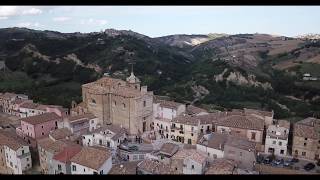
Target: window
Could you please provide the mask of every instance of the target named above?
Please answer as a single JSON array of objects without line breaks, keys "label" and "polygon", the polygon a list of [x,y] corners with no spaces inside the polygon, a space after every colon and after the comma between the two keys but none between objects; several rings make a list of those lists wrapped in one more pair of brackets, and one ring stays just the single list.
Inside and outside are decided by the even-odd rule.
[{"label": "window", "polygon": [[84,135],[83,138],[84,139],[85,139]]},{"label": "window", "polygon": [[25,159],[28,161],[29,161],[29,158]]},{"label": "window", "polygon": [[282,142],[277,143],[279,144],[280,147],[282,144]]},{"label": "window", "polygon": [[58,164],[58,170],[61,170],[62,169],[60,164]]},{"label": "window", "polygon": [[85,168],[84,167],[83,172],[85,172]]},{"label": "window", "polygon": [[57,121],[55,121],[55,126],[58,126]]},{"label": "window", "polygon": [[92,103],[96,104],[96,103],[95,99],[92,99],[91,101]]},{"label": "window", "polygon": [[194,127],[191,127],[191,131],[195,130],[194,129]]},{"label": "window", "polygon": [[276,141],[273,141],[273,144],[276,144]]},{"label": "window", "polygon": [[143,106],[146,107],[146,101],[143,101]]},{"label": "window", "polygon": [[22,156],[24,154],[24,150],[22,150]]},{"label": "window", "polygon": [[305,138],[306,142],[308,139],[309,138]]},{"label": "window", "polygon": [[193,133],[191,133],[191,136],[193,136]]},{"label": "window", "polygon": [[306,156],[306,152],[302,152],[302,156]]},{"label": "window", "polygon": [[94,175],[98,174],[98,173],[94,171],[93,174],[96,174]]},{"label": "window", "polygon": [[242,156],[242,152],[240,152],[240,156]]},{"label": "window", "polygon": [[251,139],[254,140],[256,139],[256,134],[257,133],[253,132],[251,134]]},{"label": "window", "polygon": [[115,102],[117,101],[114,101],[114,105],[115,107],[117,103]]},{"label": "window", "polygon": [[91,120],[91,124],[94,124],[94,120]]},{"label": "window", "polygon": [[40,127],[43,129],[43,126]]},{"label": "window", "polygon": [[103,174],[103,170],[102,171],[101,169],[100,174]]},{"label": "window", "polygon": [[284,150],[280,150],[280,154],[284,154]]},{"label": "window", "polygon": [[306,144],[308,143],[304,143],[304,146],[308,145]]},{"label": "window", "polygon": [[30,164],[27,164],[27,167],[30,167]]},{"label": "window", "polygon": [[75,171],[76,171],[76,166],[74,165],[72,165],[72,170]]},{"label": "window", "polygon": [[194,165],[192,165],[191,168],[194,169]]},{"label": "window", "polygon": [[41,134],[44,135],[43,131]]}]

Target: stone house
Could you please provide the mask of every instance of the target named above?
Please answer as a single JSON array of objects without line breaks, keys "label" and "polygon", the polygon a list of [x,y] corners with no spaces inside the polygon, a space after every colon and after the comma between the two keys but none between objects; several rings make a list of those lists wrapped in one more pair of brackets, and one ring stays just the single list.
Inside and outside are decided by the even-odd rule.
[{"label": "stone house", "polygon": [[172,119],[181,114],[185,113],[186,107],[184,104],[179,103],[172,101],[160,100],[156,100],[153,104],[153,121],[152,125],[153,125],[155,131],[156,131],[160,134],[162,138],[166,138],[169,139],[171,122]]},{"label": "stone house", "polygon": [[226,175],[235,174],[236,172],[236,166],[237,166],[234,162],[234,161],[221,158],[222,159],[217,159],[213,161],[213,162],[209,164],[207,171],[204,173],[207,175]]},{"label": "stone house", "polygon": [[206,166],[207,166],[207,160],[206,156],[198,152],[194,149],[180,149],[176,154],[175,153],[171,159],[171,163],[170,165],[171,171],[175,174],[204,174]]},{"label": "stone house", "polygon": [[290,123],[288,121],[282,120],[278,120],[275,125],[269,125],[268,129],[267,130],[265,144],[265,153],[268,153],[273,154],[279,156],[285,156],[287,155],[288,143],[288,139],[290,127]]},{"label": "stone house", "polygon": [[68,116],[62,119],[64,120],[58,123],[58,128],[66,128],[70,130],[74,135],[80,136],[83,134],[87,133],[96,129],[99,123],[99,119],[97,117],[90,113],[87,113],[85,114],[73,116]]},{"label": "stone house", "polygon": [[224,117],[220,118],[220,120],[216,122],[216,132],[220,133],[224,133],[236,136],[243,137],[252,142],[254,142],[258,145],[256,147],[258,151],[264,151],[264,147],[262,143],[263,142],[264,124],[264,120],[255,116],[251,115],[231,115],[229,114]]},{"label": "stone house", "polygon": [[79,152],[74,156],[71,159],[71,174],[108,174],[112,167],[112,160],[111,153],[107,150],[105,148],[89,147],[83,147],[80,152]]},{"label": "stone house", "polygon": [[223,158],[224,156],[224,146],[227,141],[228,137],[228,135],[226,134],[214,133],[210,133],[212,134],[205,135],[201,138],[199,140],[196,146],[197,151],[202,152],[202,153],[207,155],[209,161],[211,162],[218,158]]},{"label": "stone house", "polygon": [[310,117],[305,119],[304,119],[294,124],[293,133],[293,138],[292,155],[296,157],[311,160],[317,160],[319,159],[320,149],[320,119]]},{"label": "stone house", "polygon": [[161,174],[172,174],[171,170],[169,165],[157,160],[151,159],[146,159],[137,164],[137,174],[156,174],[154,175]]},{"label": "stone house", "polygon": [[28,170],[33,167],[32,166],[32,162],[30,150],[29,146],[22,140],[19,137],[18,138],[14,132],[8,132],[4,130],[0,130],[0,138],[1,162],[1,166],[8,169],[13,174],[22,174],[27,170]]},{"label": "stone house", "polygon": [[228,139],[224,147],[224,158],[230,160],[232,160],[236,163],[238,168],[244,169],[253,170],[254,166],[256,162],[256,143],[247,140],[247,139],[240,136],[228,136]]},{"label": "stone house", "polygon": [[77,145],[73,146],[69,146],[65,147],[62,151],[54,155],[52,159],[52,163],[54,170],[54,174],[71,174],[71,163],[70,159],[75,156],[75,155],[81,151],[81,146]]},{"label": "stone house", "polygon": [[92,133],[82,135],[82,144],[85,146],[99,146],[104,147],[111,151],[113,156],[117,155],[116,154],[116,150],[118,149],[119,145],[123,143],[126,140],[127,136],[127,130],[119,126],[115,125],[105,125],[101,127],[91,132]]}]

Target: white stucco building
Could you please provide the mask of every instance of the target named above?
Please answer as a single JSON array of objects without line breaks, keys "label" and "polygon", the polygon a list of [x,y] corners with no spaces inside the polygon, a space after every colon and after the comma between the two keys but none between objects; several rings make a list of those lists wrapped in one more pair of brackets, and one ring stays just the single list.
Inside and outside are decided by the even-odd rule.
[{"label": "white stucco building", "polygon": [[207,155],[209,161],[213,162],[212,161],[218,158],[223,158],[224,156],[224,146],[227,141],[228,136],[227,134],[211,133],[212,134],[205,135],[200,139],[196,146],[197,150],[197,151],[202,152],[202,153]]},{"label": "white stucco building", "polygon": [[112,167],[112,160],[111,153],[107,150],[105,148],[91,147],[85,147],[71,159],[71,174],[108,174]]},{"label": "white stucco building", "polygon": [[273,125],[269,125],[267,132],[265,144],[265,153],[270,153],[270,154],[274,153],[276,155],[281,156],[285,156],[287,155],[288,143],[288,138],[290,126],[290,122],[284,120],[280,120]]},{"label": "white stucco building", "polygon": [[21,174],[32,167],[32,163],[30,150],[28,145],[13,134],[5,132],[1,129],[0,136],[0,146],[2,146],[4,151],[5,157],[6,166],[10,168],[14,174]]}]

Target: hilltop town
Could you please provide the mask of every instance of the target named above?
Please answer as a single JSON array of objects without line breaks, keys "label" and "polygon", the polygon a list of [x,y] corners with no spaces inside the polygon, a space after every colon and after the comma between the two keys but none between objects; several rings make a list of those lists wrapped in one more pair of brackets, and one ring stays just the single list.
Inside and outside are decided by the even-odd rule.
[{"label": "hilltop town", "polygon": [[71,102],[71,110],[57,105],[40,104],[35,102],[26,95],[9,92],[0,93],[0,174],[6,174],[311,174],[320,173],[319,161],[320,147],[320,119],[310,117],[294,123],[281,119],[274,119],[274,112],[248,108],[211,112],[193,105],[175,102],[156,95],[151,91],[132,73],[124,80],[111,77],[107,74],[98,80],[82,85],[82,103]]}]

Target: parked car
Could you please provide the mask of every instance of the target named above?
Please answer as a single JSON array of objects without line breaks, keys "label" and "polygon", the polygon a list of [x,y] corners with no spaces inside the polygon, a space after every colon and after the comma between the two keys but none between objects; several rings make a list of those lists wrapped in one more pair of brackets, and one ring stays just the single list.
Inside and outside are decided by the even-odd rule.
[{"label": "parked car", "polygon": [[315,164],[313,163],[309,163],[305,165],[304,168],[306,171],[309,171],[315,168]]},{"label": "parked car", "polygon": [[262,155],[258,155],[260,156],[257,156],[257,163],[260,164],[264,162],[264,157]]},{"label": "parked car", "polygon": [[283,165],[286,167],[290,167],[293,163],[290,161],[284,161]]},{"label": "parked car", "polygon": [[272,162],[271,158],[268,157],[264,159],[263,163],[266,164],[270,164]]},{"label": "parked car", "polygon": [[300,161],[298,160],[300,159],[295,158],[291,159],[292,164],[293,163],[296,163]]}]

